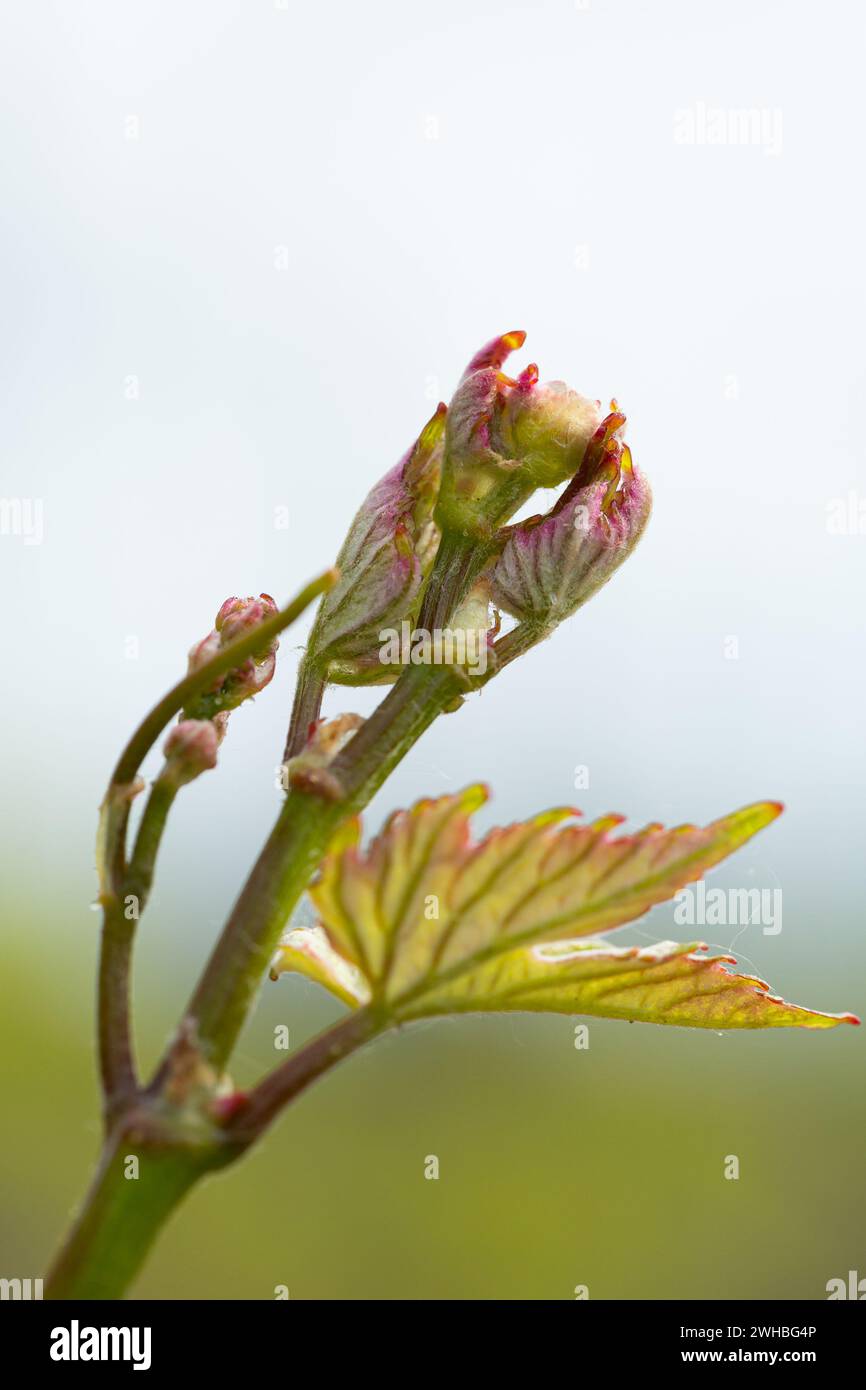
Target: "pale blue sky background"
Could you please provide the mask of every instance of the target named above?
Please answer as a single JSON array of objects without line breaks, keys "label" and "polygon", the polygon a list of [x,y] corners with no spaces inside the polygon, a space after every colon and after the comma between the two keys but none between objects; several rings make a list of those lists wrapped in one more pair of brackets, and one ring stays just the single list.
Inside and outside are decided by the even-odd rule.
[{"label": "pale blue sky background", "polygon": [[[640,552],[610,587],[549,645],[426,740],[378,800],[385,805],[485,776],[505,817],[571,797],[574,765],[591,767],[585,810],[619,809],[638,817],[707,817],[764,794],[790,802],[788,817],[753,851],[815,910],[822,880],[821,938],[860,863],[864,536],[828,536],[826,504],[863,484],[862,224],[859,182],[859,14],[847,4],[772,4],[490,4],[278,6],[262,4],[47,4],[5,7],[2,72],[4,200],[3,495],[44,499],[44,544],[2,537],[7,642],[19,643],[4,680],[8,842],[23,855],[38,816],[45,858],[87,897],[93,814],[113,754],[134,719],[174,677],[226,594],[268,590],[283,599],[331,558],[365,488],[397,458],[474,348],[492,333],[521,325],[530,335],[522,360],[627,410],[632,448],[655,488],[656,514]],[[188,793],[166,861],[167,878],[205,816],[220,844],[214,863],[215,902],[236,884],[277,803],[271,780],[289,700],[295,634],[285,640],[276,685],[235,718],[220,772]],[[781,151],[676,143],[677,111],[758,108],[781,122]],[[328,707],[369,708],[370,696],[334,693]],[[739,637],[739,660],[723,658],[727,635]],[[140,659],[124,658],[127,636],[139,638]],[[274,528],[278,506],[289,506],[289,529]]]}]

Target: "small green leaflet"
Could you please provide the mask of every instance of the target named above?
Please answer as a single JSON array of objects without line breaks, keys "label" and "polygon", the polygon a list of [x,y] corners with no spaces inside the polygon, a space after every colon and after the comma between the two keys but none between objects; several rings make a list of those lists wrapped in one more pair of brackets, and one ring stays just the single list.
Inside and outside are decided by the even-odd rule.
[{"label": "small green leaflet", "polygon": [[350,821],[338,832],[310,892],[321,925],[287,930],[273,962],[272,975],[294,970],[316,980],[353,1007],[369,1003],[391,1022],[468,1011],[526,1010],[588,1015],[711,1028],[830,1027],[856,1017],[818,1013],[777,999],[762,980],[729,972],[730,956],[707,957],[700,943],[617,948],[596,935],[638,918],[726,857],[781,813],[778,803],[757,803],[703,827],[650,825],[634,835],[614,835],[623,818],[607,815],[590,824],[576,823],[573,809],[555,809],[521,823],[494,830],[474,844],[469,819],[488,796],[485,788],[476,785],[457,795],[424,801],[392,815],[366,850],[361,847],[361,820]]}]

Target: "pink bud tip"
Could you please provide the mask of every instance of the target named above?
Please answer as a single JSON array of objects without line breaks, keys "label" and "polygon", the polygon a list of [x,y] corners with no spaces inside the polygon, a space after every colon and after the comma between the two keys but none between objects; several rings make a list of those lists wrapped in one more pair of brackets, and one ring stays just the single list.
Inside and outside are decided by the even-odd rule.
[{"label": "pink bud tip", "polygon": [[464,373],[464,379],[475,372],[489,367],[500,368],[511,353],[523,346],[526,336],[525,332],[517,330],[499,336],[491,340],[482,347],[470,361]]},{"label": "pink bud tip", "polygon": [[268,594],[261,594],[258,599],[251,597],[244,599],[233,597],[226,600],[221,607],[215,619],[215,628],[221,635],[223,645],[233,640],[274,614],[278,611],[275,601]]},{"label": "pink bud tip", "polygon": [[518,385],[523,388],[532,387],[539,381],[539,369],[536,363],[530,363],[518,377]]}]

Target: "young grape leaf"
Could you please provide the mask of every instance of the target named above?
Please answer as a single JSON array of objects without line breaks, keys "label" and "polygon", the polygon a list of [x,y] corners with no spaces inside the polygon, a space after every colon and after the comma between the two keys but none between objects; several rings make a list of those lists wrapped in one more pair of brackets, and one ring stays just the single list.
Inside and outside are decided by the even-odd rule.
[{"label": "young grape leaf", "polygon": [[309,975],[354,1006],[370,1002],[392,1021],[469,1010],[542,1010],[711,1027],[830,1026],[854,1017],[819,1014],[778,1001],[762,981],[725,970],[731,958],[697,956],[700,945],[617,948],[602,940],[579,940],[634,920],[718,863],[779,814],[779,803],[757,803],[703,827],[685,825],[666,830],[655,822],[634,835],[612,835],[623,817],[609,815],[588,824],[575,824],[576,811],[565,808],[545,812],[526,822],[493,830],[477,844],[471,839],[470,816],[486,800],[486,789],[476,785],[457,795],[426,801],[392,815],[365,852],[360,846],[361,824],[357,818],[341,828],[310,892],[322,926],[291,929],[284,937],[271,970],[274,976],[288,969]]},{"label": "young grape leaf", "polygon": [[828,1015],[790,1004],[770,993],[768,984],[755,976],[732,974],[724,965],[736,963],[734,956],[707,956],[695,953],[708,950],[704,943],[679,944],[665,941],[646,947],[617,948],[604,940],[557,943],[515,950],[491,960],[418,998],[400,1013],[403,1018],[477,1011],[532,1011],[590,1015],[631,1021],[713,1028],[757,1028],[777,1026],[832,1027],[843,1021],[858,1022],[853,1015]]}]

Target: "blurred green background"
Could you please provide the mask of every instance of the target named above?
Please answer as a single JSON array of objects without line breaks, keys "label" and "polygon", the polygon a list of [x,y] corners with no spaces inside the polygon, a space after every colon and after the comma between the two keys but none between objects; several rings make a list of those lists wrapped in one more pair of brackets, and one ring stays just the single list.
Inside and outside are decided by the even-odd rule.
[{"label": "blurred green background", "polygon": [[[578,1283],[588,1285],[591,1298],[822,1298],[827,1279],[857,1266],[864,1248],[862,1066],[856,1031],[725,1034],[591,1021],[589,1050],[575,1050],[571,1020],[518,1017],[431,1022],[379,1040],[302,1096],[259,1152],[193,1194],[164,1235],[135,1291],[148,1298],[270,1298],[279,1283],[296,1299],[569,1299]],[[1,1040],[6,1139],[1,1152],[4,1270],[39,1270],[82,1188],[98,1139],[87,1004],[92,948],[52,949],[45,920],[31,922],[32,945],[5,962],[8,991]],[[288,1022],[293,1044],[335,1016],[335,1009],[299,978],[266,986],[264,1002],[243,1043],[235,1076],[241,1083],[273,1062],[273,1027]],[[164,960],[141,971],[142,1036],[153,1049],[183,999],[178,943],[184,924],[170,918],[158,926]],[[811,988],[805,969],[793,998],[850,1004],[851,990],[838,967]],[[741,1160],[739,1181],[723,1179],[724,1159],[733,1153]],[[424,1161],[432,1153],[440,1160],[440,1180],[425,1180]]]},{"label": "blurred green background", "polygon": [[[0,1024],[0,1275],[38,1276],[82,1192],[99,1144],[91,1014],[98,917],[91,911],[96,810],[112,763],[135,722],[176,678],[226,596],[267,591],[284,600],[332,559],[362,494],[403,452],[478,346],[497,332],[528,329],[527,349],[514,360],[627,410],[631,447],[655,490],[655,515],[635,556],[573,623],[426,736],[369,809],[370,829],[392,808],[484,778],[495,790],[481,827],[574,800],[589,815],[620,810],[630,823],[706,821],[760,797],[785,800],[787,813],[714,875],[714,885],[783,889],[784,930],[679,928],[665,907],[618,940],[704,935],[797,1004],[866,1014],[863,860],[864,690],[863,362],[866,281],[861,208],[862,14],[852,1],[816,9],[804,0],[592,0],[439,0],[434,9],[385,1],[318,7],[220,0],[50,0],[0,18],[0,141],[8,215],[0,224],[5,320],[0,342],[4,497],[44,502],[43,543],[0,535],[4,639],[0,872],[4,898]],[[429,1023],[376,1042],[305,1093],[259,1152],[192,1195],[160,1242],[135,1291],[151,1298],[269,1298],[280,1283],[296,1298],[570,1298],[582,1283],[594,1298],[824,1298],[827,1280],[866,1269],[864,1029],[726,1034],[591,1022],[589,1050],[577,1051],[570,1019],[517,1016]],[[217,770],[184,791],[174,810],[136,961],[137,1038],[146,1064],[158,1054],[278,809],[277,770],[303,625],[283,638],[274,685],[233,717]],[[336,1016],[336,1006],[304,980],[269,983],[231,1069],[241,1085],[275,1062],[273,1027],[287,1023],[295,1045]],[[780,139],[722,147],[677,141],[678,115],[701,107],[764,112]],[[370,711],[373,693],[331,692],[325,709]],[[740,1180],[724,1180],[727,1154],[739,1156]],[[440,1158],[439,1181],[423,1178],[428,1154]]]}]

